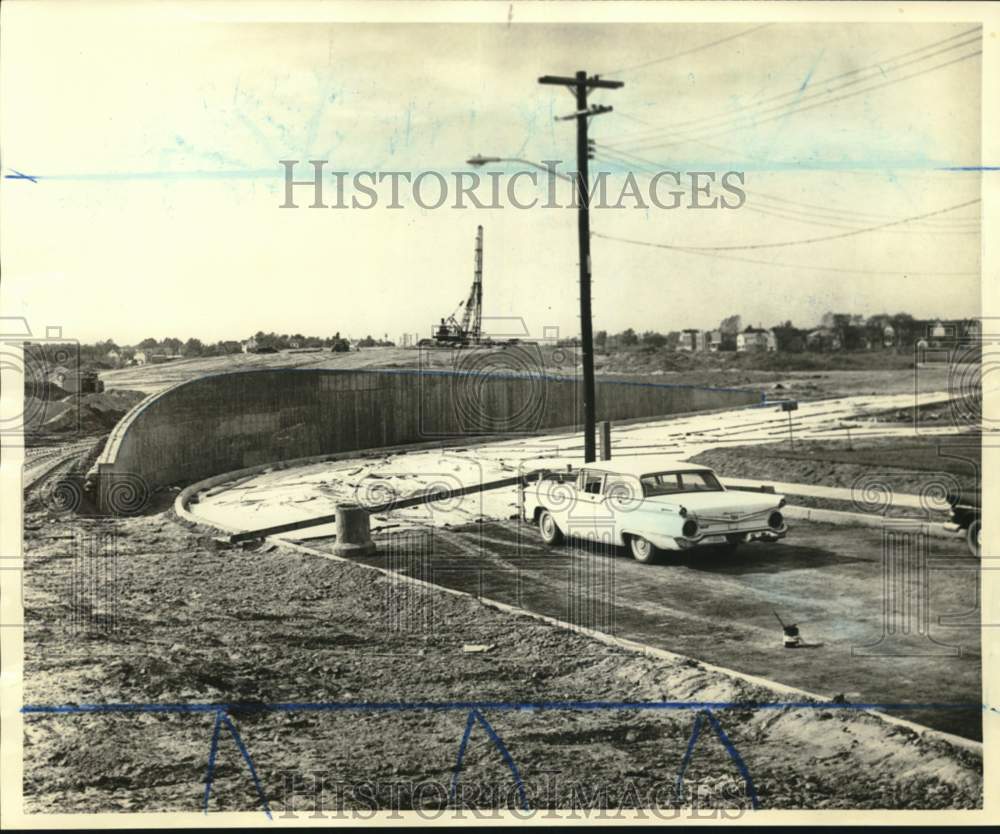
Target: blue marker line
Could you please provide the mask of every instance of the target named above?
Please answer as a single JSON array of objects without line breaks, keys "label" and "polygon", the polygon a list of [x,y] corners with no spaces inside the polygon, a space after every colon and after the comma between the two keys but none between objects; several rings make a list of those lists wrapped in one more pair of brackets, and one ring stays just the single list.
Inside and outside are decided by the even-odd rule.
[{"label": "blue marker line", "polygon": [[248,767],[264,811],[268,818],[272,818],[268,803],[251,757],[236,727],[222,709],[217,709],[213,731],[205,783],[204,805],[203,810],[206,815],[209,809],[209,802],[216,764],[219,739],[222,726],[224,725],[237,746]]},{"label": "blue marker line", "polygon": [[33,183],[37,183],[39,177],[25,174],[12,168],[13,174],[6,174],[5,179],[20,179],[29,181]]},{"label": "blue marker line", "polygon": [[733,759],[745,781],[750,795],[753,809],[757,810],[760,806],[759,800],[748,769],[742,758],[718,721],[711,711],[706,711],[705,714],[715,730],[719,738]]},{"label": "blue marker line", "polygon": [[478,711],[527,711],[575,710],[584,711],[607,710],[693,710],[758,709],[777,710],[790,709],[833,710],[837,709],[890,711],[940,709],[983,709],[987,706],[980,703],[873,703],[828,702],[676,701],[628,702],[588,701],[503,702],[460,701],[456,702],[309,702],[247,703],[142,704],[126,703],[45,705],[26,705],[21,708],[22,714],[201,713],[208,713],[220,710],[227,712],[331,712]]},{"label": "blue marker line", "polygon": [[466,748],[475,720],[476,712],[473,710],[469,712],[462,739],[459,748],[455,768],[452,775],[451,789],[449,798],[452,802],[455,797],[461,768],[464,758]]},{"label": "blue marker line", "polygon": [[216,715],[210,749],[208,764],[205,781],[204,812],[207,815],[212,782],[214,777],[214,772],[217,753],[219,736],[222,722],[223,712],[221,709],[216,711]]},{"label": "blue marker line", "polygon": [[704,721],[707,717],[719,739],[735,763],[746,784],[748,792],[750,796],[753,810],[758,810],[760,806],[759,800],[748,769],[745,763],[734,745],[725,732],[720,723],[710,710],[703,710],[697,714],[686,752],[679,769],[676,785],[677,802],[681,802],[683,798],[683,778],[690,761]]},{"label": "blue marker line", "polygon": [[530,810],[523,782],[515,762],[501,739],[483,715],[476,711],[475,714],[477,719],[487,733],[494,745],[499,751],[512,773],[520,796],[522,806],[522,810],[526,811]]},{"label": "blue marker line", "polygon": [[553,702],[425,702],[347,703],[157,704],[98,704],[26,705],[21,708],[21,713],[42,715],[172,713],[182,714],[215,713],[215,719],[205,780],[204,810],[207,814],[216,764],[221,726],[225,725],[248,767],[261,803],[268,818],[273,819],[266,796],[249,752],[234,724],[227,715],[228,711],[266,712],[324,711],[337,712],[467,711],[468,715],[452,780],[450,798],[454,798],[471,731],[475,722],[480,723],[510,769],[519,793],[523,810],[530,810],[523,781],[515,762],[500,737],[482,714],[483,708],[501,711],[597,710],[698,710],[691,736],[677,776],[676,791],[680,798],[685,774],[706,717],[746,782],[754,809],[759,808],[759,800],[746,764],[712,712],[713,709],[822,709],[877,710],[926,709],[994,709],[985,704],[909,703],[883,704],[860,704],[833,702],[699,702],[693,701],[651,702],[558,701]]},{"label": "blue marker line", "polygon": [[477,722],[482,726],[493,744],[499,752],[513,775],[521,802],[521,809],[525,811],[530,810],[522,778],[514,761],[502,740],[482,714],[474,708],[469,713],[459,749],[455,768],[453,772],[450,795],[450,799],[454,801],[468,742],[473,726]]},{"label": "blue marker line", "polygon": [[267,800],[259,779],[251,757],[235,726],[227,715],[220,713],[223,721],[237,745],[243,757],[247,764],[265,813],[270,820],[272,817]]},{"label": "blue marker line", "polygon": [[704,719],[705,712],[700,712],[696,714],[690,739],[679,769],[676,781],[676,800],[680,804],[683,796],[682,792],[684,775],[691,759],[695,745],[699,736]]},{"label": "blue marker line", "polygon": [[939,168],[936,170],[961,172],[962,171],[1000,171],[1000,166],[956,166],[952,167],[947,167]]}]

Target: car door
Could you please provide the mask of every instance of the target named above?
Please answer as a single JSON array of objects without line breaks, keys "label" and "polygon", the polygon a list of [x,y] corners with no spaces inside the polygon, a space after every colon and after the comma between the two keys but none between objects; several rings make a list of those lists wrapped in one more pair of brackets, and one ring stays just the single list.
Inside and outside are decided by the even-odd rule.
[{"label": "car door", "polygon": [[622,533],[625,525],[629,519],[629,514],[641,508],[642,502],[642,488],[638,479],[632,476],[609,473],[605,479],[602,491],[605,499],[603,507],[607,517],[609,526],[609,532],[614,542],[619,544],[623,544]]},{"label": "car door", "polygon": [[586,468],[581,471],[577,482],[576,499],[568,517],[569,527],[568,531],[571,535],[586,538],[601,537],[606,534],[612,517],[606,503],[603,489],[606,473],[599,470]]}]

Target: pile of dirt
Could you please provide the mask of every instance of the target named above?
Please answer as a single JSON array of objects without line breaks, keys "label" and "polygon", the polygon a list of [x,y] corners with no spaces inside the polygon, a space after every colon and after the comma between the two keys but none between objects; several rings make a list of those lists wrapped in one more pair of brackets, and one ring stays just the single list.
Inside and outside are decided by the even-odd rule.
[{"label": "pile of dirt", "polygon": [[[445,808],[469,709],[374,709],[371,704],[488,703],[474,721],[462,765],[463,796],[485,809],[520,805],[525,797],[531,807],[684,807],[748,809],[755,798],[762,808],[981,808],[982,756],[939,739],[892,726],[862,711],[841,709],[756,709],[749,705],[784,700],[777,692],[707,669],[694,660],[651,658],[428,586],[414,587],[366,568],[271,544],[249,550],[231,547],[162,513],[117,521],[36,514],[26,517],[24,699],[27,704],[241,704],[228,713],[253,762],[272,812],[310,813],[317,807],[317,778],[329,783],[323,809]],[[194,811],[202,807],[206,766],[216,715],[205,713],[38,714],[25,716],[24,795],[29,812]],[[677,791],[678,771],[692,735],[698,709],[505,708],[501,705],[565,702],[732,702],[711,712],[753,778],[751,789],[708,715],[684,776],[684,787]],[[227,727],[220,739],[209,809],[254,811],[262,807],[252,780]],[[348,710],[270,710],[263,704],[365,704]],[[526,796],[520,795],[491,730],[516,764]]]},{"label": "pile of dirt", "polygon": [[26,397],[24,411],[26,423],[25,433],[50,433],[55,434],[76,433],[84,435],[105,433],[111,429],[130,409],[144,398],[143,392],[122,389],[98,393],[68,394],[59,399],[47,400]]}]

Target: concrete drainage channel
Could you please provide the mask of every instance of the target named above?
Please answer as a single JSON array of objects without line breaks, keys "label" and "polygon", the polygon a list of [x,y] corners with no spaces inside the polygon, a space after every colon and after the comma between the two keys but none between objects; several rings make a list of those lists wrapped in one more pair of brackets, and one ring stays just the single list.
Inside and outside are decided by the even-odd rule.
[{"label": "concrete drainage channel", "polygon": [[[265,537],[294,551],[361,567],[391,578],[393,582],[472,599],[494,610],[525,617],[562,629],[585,635],[594,640],[626,651],[661,660],[696,662],[702,669],[769,690],[777,697],[795,701],[837,706],[830,697],[692,658],[657,647],[609,634],[496,600],[430,582],[376,566],[356,561],[350,557],[372,552],[377,547],[370,537],[367,511],[354,505],[337,514],[337,532],[350,538],[335,548],[335,553],[301,544],[279,533]],[[287,468],[317,459],[305,461],[289,461],[220,474],[188,486],[176,496],[173,509],[178,518],[193,525],[212,527],[230,536],[230,541],[260,541],[264,538],[247,531],[224,527],[194,514],[190,508],[191,501],[200,492],[239,478],[270,470]],[[885,519],[872,515],[802,507],[785,506],[787,517],[832,524],[881,526]],[[873,709],[863,710],[890,725],[902,727],[919,734],[946,742],[981,756],[983,748],[981,742],[938,730]],[[928,524],[928,528],[933,535],[953,537],[941,524]],[[351,460],[361,457],[355,452],[342,455],[324,456],[319,460]],[[391,450],[372,450],[371,454],[383,454]],[[424,500],[434,500],[436,496],[427,496]]]}]

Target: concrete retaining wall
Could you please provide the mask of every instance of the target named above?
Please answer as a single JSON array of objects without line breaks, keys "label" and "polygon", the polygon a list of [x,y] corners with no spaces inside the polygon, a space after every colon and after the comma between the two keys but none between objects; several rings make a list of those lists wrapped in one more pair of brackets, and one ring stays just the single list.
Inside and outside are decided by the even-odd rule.
[{"label": "concrete retaining wall", "polygon": [[[579,387],[576,379],[530,374],[461,373],[437,371],[379,370],[273,369],[216,374],[185,381],[147,398],[128,413],[112,432],[96,466],[103,504],[107,510],[106,484],[113,484],[131,502],[134,490],[195,481],[211,475],[280,460],[466,436],[527,434],[580,424]],[[756,404],[762,400],[758,391],[635,383],[598,383],[597,419],[621,420]]]}]

